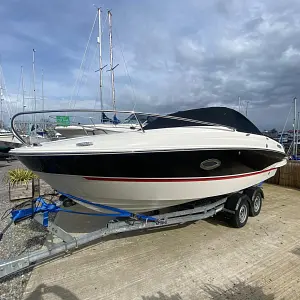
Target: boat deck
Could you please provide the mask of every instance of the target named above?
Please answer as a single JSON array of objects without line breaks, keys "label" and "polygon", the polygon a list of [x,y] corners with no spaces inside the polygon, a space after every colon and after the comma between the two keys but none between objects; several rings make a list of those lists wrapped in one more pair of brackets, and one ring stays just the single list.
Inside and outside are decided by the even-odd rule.
[{"label": "boat deck", "polygon": [[[56,260],[35,269],[32,274],[23,297],[24,300],[39,299],[49,300],[60,299],[70,300],[105,299],[141,300],[230,299],[300,299],[300,191],[264,184],[265,200],[259,217],[249,219],[247,225],[241,229],[235,229],[227,226],[219,217],[202,221],[170,230],[159,230],[151,231],[147,234],[129,233],[108,237],[104,243],[95,244],[70,256]],[[55,221],[66,230],[78,234],[89,232],[99,228],[107,221],[99,223],[99,218],[88,218],[84,216],[76,216],[76,223],[73,215],[61,214]]]}]

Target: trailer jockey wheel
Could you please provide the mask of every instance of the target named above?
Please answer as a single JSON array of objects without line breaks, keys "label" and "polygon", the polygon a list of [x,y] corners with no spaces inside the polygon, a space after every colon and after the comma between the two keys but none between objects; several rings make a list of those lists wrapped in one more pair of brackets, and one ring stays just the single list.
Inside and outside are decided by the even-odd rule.
[{"label": "trailer jockey wheel", "polygon": [[66,198],[63,202],[63,206],[66,207],[70,207],[75,205],[77,203],[72,200],[67,198],[67,200]]},{"label": "trailer jockey wheel", "polygon": [[59,200],[63,203],[61,204],[65,207],[70,207],[76,204],[77,203],[63,195],[60,195]]},{"label": "trailer jockey wheel", "polygon": [[232,226],[236,228],[240,228],[246,225],[249,216],[250,206],[249,207],[250,200],[249,196],[245,194],[235,194],[231,196],[230,196],[227,201],[225,206],[226,208],[231,210],[232,214],[230,219]]}]

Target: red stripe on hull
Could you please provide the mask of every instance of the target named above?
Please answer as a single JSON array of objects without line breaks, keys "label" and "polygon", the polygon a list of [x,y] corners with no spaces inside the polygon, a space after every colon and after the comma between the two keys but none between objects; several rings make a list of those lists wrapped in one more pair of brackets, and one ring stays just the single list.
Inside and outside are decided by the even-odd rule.
[{"label": "red stripe on hull", "polygon": [[235,175],[222,176],[210,177],[188,178],[128,178],[106,177],[98,177],[84,176],[85,179],[93,181],[101,181],[122,182],[188,182],[205,181],[209,181],[224,180],[240,178],[247,177],[269,172],[278,169],[276,168],[260,171],[245,174]]}]

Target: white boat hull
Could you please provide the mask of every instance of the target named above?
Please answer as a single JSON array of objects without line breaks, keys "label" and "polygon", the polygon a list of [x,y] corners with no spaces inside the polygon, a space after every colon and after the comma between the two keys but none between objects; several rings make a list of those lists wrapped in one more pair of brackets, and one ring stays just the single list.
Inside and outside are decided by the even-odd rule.
[{"label": "white boat hull", "polygon": [[19,147],[22,145],[20,141],[15,137],[14,136],[13,134],[9,133],[7,134],[0,134],[0,151],[4,152],[9,151],[9,150],[14,148]]},{"label": "white boat hull", "polygon": [[[212,177],[164,179],[146,178],[107,178],[89,177],[44,173],[37,173],[40,177],[51,185],[55,189],[92,202],[119,208],[133,212],[143,212],[172,206],[204,198],[234,193],[260,183],[275,175],[277,168],[286,164],[286,159],[274,165],[269,167],[261,171],[244,174],[225,176]],[[79,203],[95,210],[95,208],[81,202]]]}]

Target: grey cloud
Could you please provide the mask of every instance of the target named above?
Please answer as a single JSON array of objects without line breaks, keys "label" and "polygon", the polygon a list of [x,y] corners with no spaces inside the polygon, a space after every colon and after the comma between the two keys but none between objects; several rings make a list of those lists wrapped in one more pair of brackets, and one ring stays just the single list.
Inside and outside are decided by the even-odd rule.
[{"label": "grey cloud", "polygon": [[[215,105],[237,106],[238,96],[245,100],[249,100],[249,117],[262,126],[281,126],[284,122],[293,98],[299,94],[300,56],[300,3],[296,0],[261,1],[255,0],[240,1],[236,0],[228,1],[217,0],[209,2],[191,0],[182,2],[178,1],[149,1],[137,2],[132,0],[113,5],[109,2],[104,2],[104,7],[112,5],[114,25],[115,61],[121,65],[115,70],[116,84],[117,107],[123,109],[131,109],[136,100],[136,109],[165,113],[187,108]],[[45,61],[46,72],[49,83],[47,92],[49,98],[71,95],[76,72],[78,69],[94,14],[91,0],[85,6],[78,0],[71,6],[61,1],[55,1],[56,8],[45,1],[37,7],[35,1],[30,1],[26,10],[33,10],[30,20],[24,20],[24,13],[17,11],[12,35],[28,35],[24,42],[28,50],[30,42],[34,40],[40,43],[41,60]],[[77,98],[93,99],[97,97],[98,78],[94,71],[97,65],[96,60]],[[104,96],[106,105],[111,106],[109,74],[105,74]],[[121,46],[124,51],[125,57],[135,92],[135,99],[122,60]],[[104,38],[104,61],[108,63],[108,40],[106,26]],[[4,10],[12,12],[20,2],[16,2]],[[45,15],[45,10],[55,14],[57,18]],[[39,24],[43,24],[37,30],[33,29]],[[35,38],[37,34],[43,38]],[[7,43],[4,48],[8,51]],[[30,33],[25,31],[31,28]],[[0,34],[4,35],[0,28]]]}]

